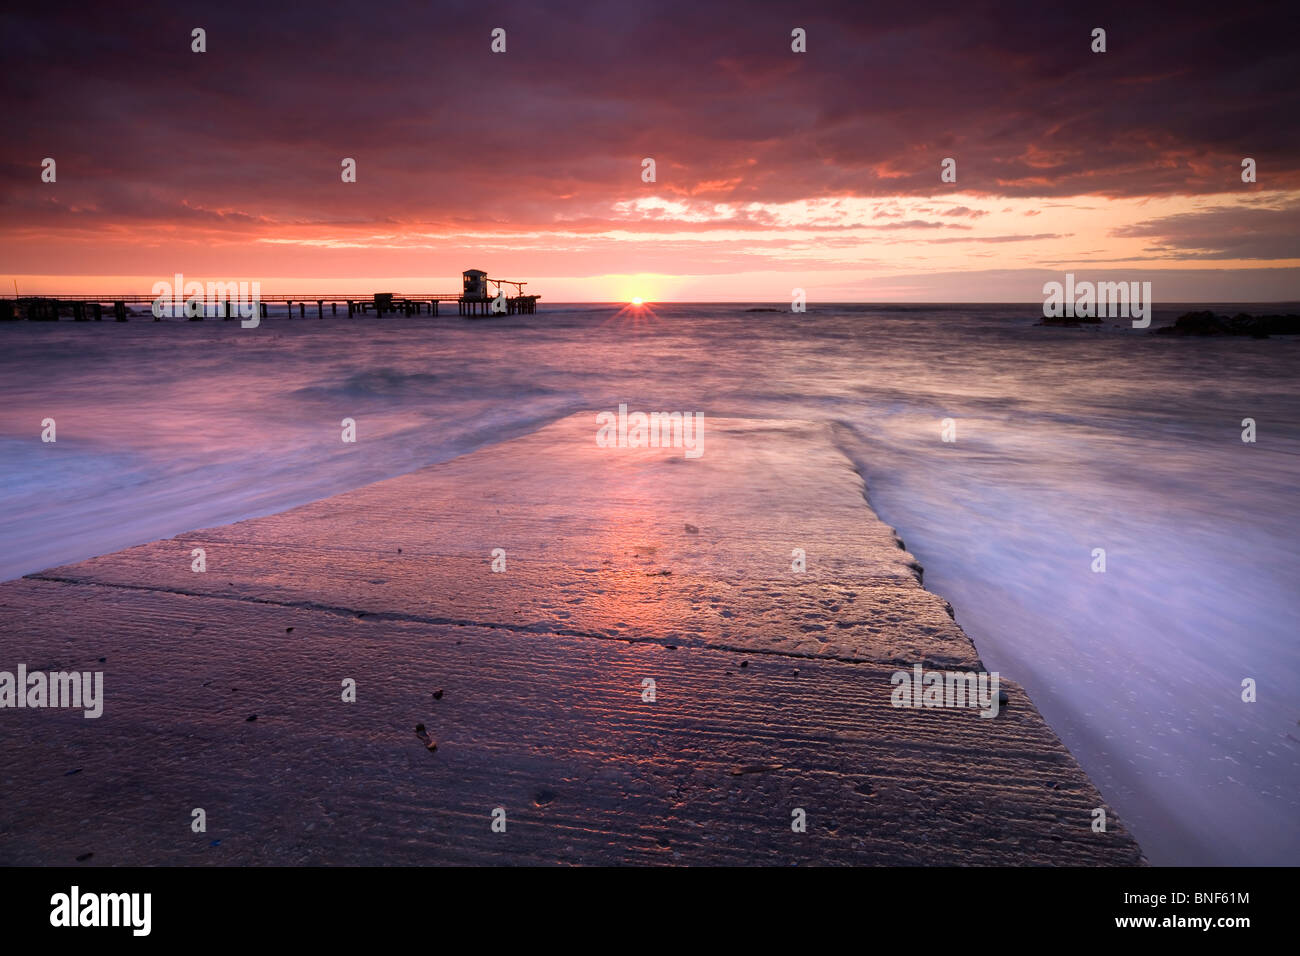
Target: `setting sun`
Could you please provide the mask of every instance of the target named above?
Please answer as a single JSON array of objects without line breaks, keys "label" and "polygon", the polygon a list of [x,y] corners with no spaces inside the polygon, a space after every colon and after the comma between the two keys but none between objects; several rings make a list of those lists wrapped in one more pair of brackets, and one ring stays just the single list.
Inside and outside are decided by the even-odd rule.
[{"label": "setting sun", "polygon": [[635,306],[639,306],[643,304],[643,299],[640,297],[635,297],[631,299],[631,304]]}]

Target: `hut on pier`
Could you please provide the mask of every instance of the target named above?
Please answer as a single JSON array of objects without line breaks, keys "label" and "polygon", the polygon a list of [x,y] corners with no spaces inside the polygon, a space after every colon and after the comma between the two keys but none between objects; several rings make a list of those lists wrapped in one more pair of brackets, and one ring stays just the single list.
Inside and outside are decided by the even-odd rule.
[{"label": "hut on pier", "polygon": [[488,273],[474,268],[463,272],[463,297],[468,300],[482,300],[488,298]]}]

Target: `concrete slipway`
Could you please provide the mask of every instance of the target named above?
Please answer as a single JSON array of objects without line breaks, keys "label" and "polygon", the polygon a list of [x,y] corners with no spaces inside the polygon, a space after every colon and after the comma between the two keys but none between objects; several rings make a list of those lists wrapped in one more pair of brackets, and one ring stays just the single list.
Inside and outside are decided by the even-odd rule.
[{"label": "concrete slipway", "polygon": [[[708,419],[701,458],[673,449],[598,448],[590,413],[475,453],[282,513],[182,535],[0,585],[0,669],[103,671],[105,704],[99,720],[71,710],[0,710],[0,864],[554,864],[1141,864],[1141,850],[1111,812],[1104,834],[1091,829],[1101,797],[1017,685],[1002,682],[1009,701],[992,720],[971,709],[902,709],[891,706],[891,674],[901,669],[982,670],[978,655],[941,598],[923,590],[915,561],[867,505],[862,482],[824,424]],[[207,832],[192,832],[193,809],[205,810]],[[206,551],[206,572],[191,570],[194,548]],[[792,571],[793,549],[806,552],[806,572]],[[343,701],[344,680],[355,680],[356,702]],[[494,809],[504,809],[505,833],[492,829]],[[504,549],[505,571],[491,570],[496,548]],[[791,829],[797,809],[806,815],[806,833]]]}]

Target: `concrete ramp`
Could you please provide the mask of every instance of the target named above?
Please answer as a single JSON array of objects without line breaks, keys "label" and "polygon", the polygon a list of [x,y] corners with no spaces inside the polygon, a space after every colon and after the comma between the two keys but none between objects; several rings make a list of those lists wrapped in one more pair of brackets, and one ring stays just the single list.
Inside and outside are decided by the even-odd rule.
[{"label": "concrete ramp", "polygon": [[[32,708],[0,710],[0,864],[439,864],[1141,864],[1140,850],[1110,810],[1105,833],[1091,828],[1102,799],[1018,686],[1002,681],[1007,701],[993,719],[972,708],[901,709],[890,704],[896,670],[981,671],[978,655],[942,599],[923,590],[915,561],[865,503],[863,482],[822,425],[804,422],[707,419],[700,458],[676,449],[599,448],[594,414],[580,414],[519,439],[280,514],[187,534],[0,585],[0,670],[104,672],[104,716]],[[207,832],[192,832],[194,809],[205,810]],[[197,548],[205,552],[206,572],[190,569]]]}]

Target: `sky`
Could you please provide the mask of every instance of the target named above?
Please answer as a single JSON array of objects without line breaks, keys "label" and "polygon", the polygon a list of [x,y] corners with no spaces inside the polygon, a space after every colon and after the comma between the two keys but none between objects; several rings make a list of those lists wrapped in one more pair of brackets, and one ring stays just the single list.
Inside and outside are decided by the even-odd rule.
[{"label": "sky", "polygon": [[[810,301],[1041,301],[1043,282],[1063,278],[1152,281],[1156,302],[1300,300],[1300,20],[1285,3],[1046,4],[600,2],[246,3],[41,3],[0,13],[0,97],[5,117],[0,163],[0,281],[25,293],[140,291],[177,273],[198,281],[261,281],[264,293],[454,292],[468,267],[520,281],[550,301],[784,301],[800,287]],[[1242,182],[1242,159],[1255,159],[1256,182]],[[1092,52],[1094,28],[1105,29],[1106,52]],[[206,53],[192,51],[194,28],[205,30]],[[343,160],[356,160],[356,182],[343,182]],[[954,159],[956,182],[941,181],[943,160]],[[794,29],[806,31],[806,53],[792,50]],[[55,182],[42,181],[44,159],[55,160]],[[505,30],[505,52],[491,50],[496,28]],[[644,181],[644,159],[654,159],[654,182]]]}]

